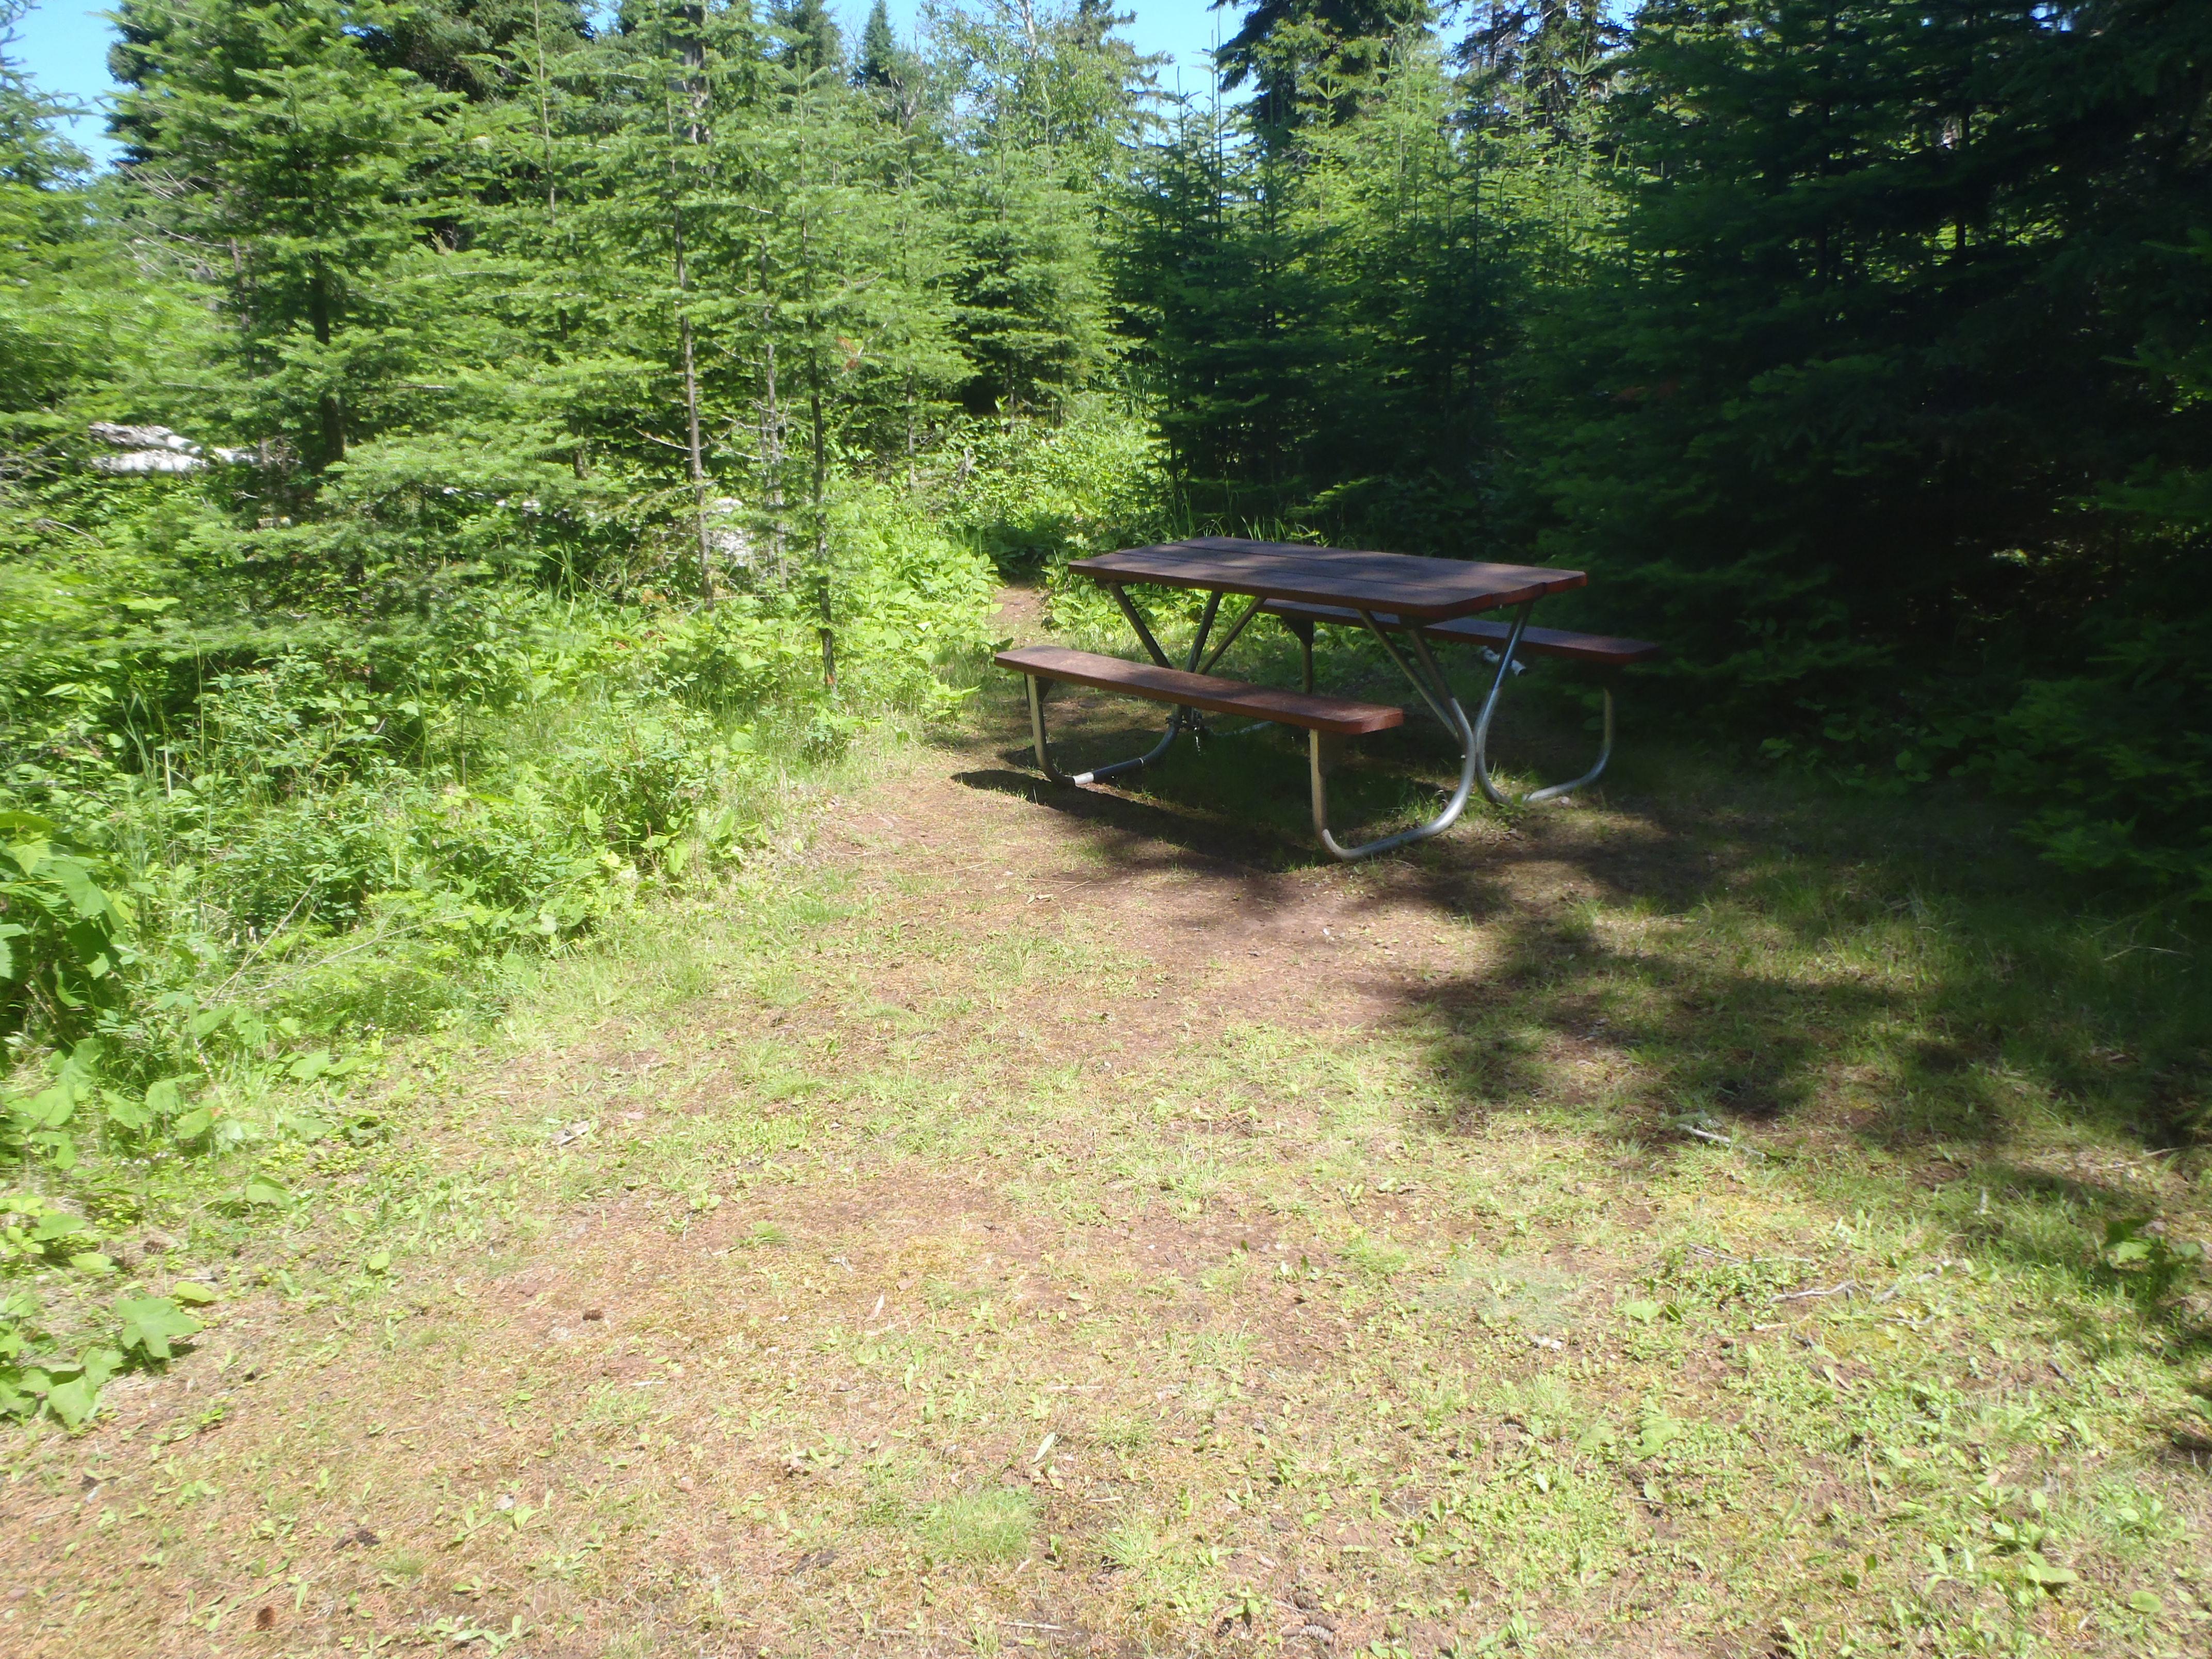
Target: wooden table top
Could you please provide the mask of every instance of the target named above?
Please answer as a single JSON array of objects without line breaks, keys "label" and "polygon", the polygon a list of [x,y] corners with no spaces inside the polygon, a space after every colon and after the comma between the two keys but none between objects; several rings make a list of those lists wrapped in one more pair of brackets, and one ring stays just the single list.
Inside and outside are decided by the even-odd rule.
[{"label": "wooden table top", "polygon": [[1220,538],[1202,538],[1177,543],[1126,550],[1070,563],[1069,569],[1104,583],[1136,582],[1275,598],[1385,612],[1413,621],[1439,621],[1528,601],[1587,582],[1582,571]]}]

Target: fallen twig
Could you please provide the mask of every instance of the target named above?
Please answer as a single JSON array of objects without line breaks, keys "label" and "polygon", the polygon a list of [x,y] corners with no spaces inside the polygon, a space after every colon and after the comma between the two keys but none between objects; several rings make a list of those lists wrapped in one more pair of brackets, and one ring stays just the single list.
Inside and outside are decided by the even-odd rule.
[{"label": "fallen twig", "polygon": [[1732,1138],[1694,1125],[1685,1124],[1678,1126],[1683,1132],[1706,1142],[1743,1152],[1750,1156],[1764,1158],[1769,1155],[1759,1149],[1741,1144]]},{"label": "fallen twig", "polygon": [[1778,1294],[1771,1299],[1777,1302],[1819,1297],[1850,1292],[1856,1288],[1855,1280],[1846,1280],[1826,1289],[1814,1289]]}]

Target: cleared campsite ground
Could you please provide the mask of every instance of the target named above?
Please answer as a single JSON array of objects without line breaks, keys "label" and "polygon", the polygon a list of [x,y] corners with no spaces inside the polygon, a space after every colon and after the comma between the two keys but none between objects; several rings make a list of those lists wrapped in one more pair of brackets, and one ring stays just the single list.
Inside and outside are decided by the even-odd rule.
[{"label": "cleared campsite ground", "polygon": [[[508,1656],[1041,1652],[1704,1654],[2202,1653],[2212,1627],[2212,1443],[2203,1284],[2179,1248],[2206,1234],[2206,1163],[2167,1127],[2204,1108],[2206,994],[2160,917],[2077,918],[1995,824],[1752,787],[1647,752],[1604,797],[1570,809],[1474,820],[1413,858],[1335,867],[1298,836],[1300,758],[1261,738],[1178,761],[1138,796],[1059,793],[1033,780],[1016,689],[988,683],[965,728],[939,743],[872,750],[805,808],[804,838],[707,900],[638,910],[590,950],[548,963],[496,1023],[407,1044],[375,1091],[392,1143],[289,1149],[289,1215],[185,1217],[177,1269],[213,1275],[219,1316],[167,1372],[119,1380],[92,1428],[9,1442],[0,1649],[22,1655],[374,1652],[430,1646]],[[1341,792],[1386,811],[1434,760],[1408,737]],[[1105,753],[1145,713],[1075,697],[1055,719]]]}]

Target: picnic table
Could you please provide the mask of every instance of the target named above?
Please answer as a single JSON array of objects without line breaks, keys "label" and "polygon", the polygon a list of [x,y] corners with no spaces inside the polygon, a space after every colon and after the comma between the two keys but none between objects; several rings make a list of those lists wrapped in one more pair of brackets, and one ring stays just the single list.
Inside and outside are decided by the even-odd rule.
[{"label": "picnic table", "polygon": [[[1056,783],[1091,785],[1157,763],[1184,731],[1200,737],[1207,714],[1240,714],[1308,732],[1313,821],[1322,846],[1340,860],[1361,860],[1440,834],[1457,820],[1476,788],[1495,804],[1559,799],[1597,778],[1609,762],[1613,739],[1613,689],[1605,689],[1603,742],[1596,766],[1573,781],[1510,798],[1490,776],[1486,739],[1503,690],[1525,656],[1548,656],[1613,668],[1657,654],[1652,642],[1529,628],[1537,600],[1587,582],[1584,572],[1557,568],[1212,537],[1123,550],[1072,562],[1069,570],[1100,583],[1112,595],[1151,660],[1148,664],[1048,645],[1000,652],[996,662],[1024,676],[1038,767]],[[1316,692],[1314,646],[1318,627],[1358,627],[1370,634],[1462,750],[1459,784],[1443,810],[1427,823],[1356,847],[1340,846],[1328,828],[1326,780],[1345,739],[1403,725],[1402,708]],[[1147,753],[1079,774],[1064,774],[1052,763],[1043,710],[1048,687],[1059,683],[1090,686],[1174,706],[1164,738]],[[1297,691],[1216,677],[1210,671],[1257,615],[1276,618],[1301,642],[1304,686]],[[1125,588],[1133,584],[1203,591],[1208,595],[1184,665],[1172,662]],[[1472,645],[1496,665],[1486,695],[1471,721],[1431,647],[1435,643]],[[1217,643],[1212,635],[1224,597],[1246,600]],[[1505,620],[1485,619],[1486,611],[1510,611]]]}]

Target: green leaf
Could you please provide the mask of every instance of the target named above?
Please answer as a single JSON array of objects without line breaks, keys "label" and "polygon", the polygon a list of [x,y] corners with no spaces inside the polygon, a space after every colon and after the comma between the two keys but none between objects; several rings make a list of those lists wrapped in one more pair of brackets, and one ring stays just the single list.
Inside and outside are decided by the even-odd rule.
[{"label": "green leaf", "polygon": [[1636,1443],[1638,1455],[1646,1458],[1656,1457],[1670,1444],[1686,1432],[1685,1425],[1662,1411],[1649,1408],[1639,1416],[1639,1431]]},{"label": "green leaf", "polygon": [[2147,1590],[2136,1590],[2126,1597],[2126,1605],[2133,1611],[2148,1615],[2158,1615],[2164,1611],[2162,1601],[2158,1595]]},{"label": "green leaf", "polygon": [[172,1132],[179,1140],[189,1141],[204,1135],[211,1128],[214,1120],[212,1112],[205,1107],[198,1107],[184,1113],[175,1120]]},{"label": "green leaf", "polygon": [[331,1068],[333,1057],[328,1049],[321,1049],[297,1056],[290,1065],[289,1074],[295,1080],[312,1081],[321,1076]]},{"label": "green leaf", "polygon": [[391,1267],[392,1257],[389,1250],[380,1249],[370,1254],[367,1258],[364,1265],[367,1271],[372,1273],[382,1273],[387,1272]]},{"label": "green leaf", "polygon": [[77,860],[64,857],[50,857],[41,872],[51,876],[65,894],[80,916],[88,921],[110,913],[108,896],[93,880],[87,867]]},{"label": "green leaf", "polygon": [[112,1091],[102,1091],[102,1098],[108,1121],[120,1127],[133,1131],[143,1131],[154,1121],[155,1115],[144,1103]]},{"label": "green leaf", "polygon": [[77,1086],[74,1079],[66,1079],[33,1096],[22,1109],[31,1121],[50,1128],[58,1128],[69,1121],[73,1115],[78,1097]]},{"label": "green leaf", "polygon": [[100,1392],[122,1365],[124,1355],[114,1348],[97,1346],[85,1350],[77,1363],[53,1363],[46,1368],[46,1375],[28,1374],[38,1378],[31,1386],[43,1386],[46,1407],[73,1432],[94,1413]]},{"label": "green leaf", "polygon": [[71,1266],[82,1271],[97,1273],[105,1273],[115,1271],[115,1264],[110,1258],[98,1252],[82,1252],[73,1255],[70,1259]]},{"label": "green leaf", "polygon": [[42,1244],[51,1243],[86,1229],[86,1222],[80,1217],[60,1210],[48,1210],[40,1218],[30,1234],[32,1241]]},{"label": "green leaf", "polygon": [[2053,1590],[2077,1582],[2077,1575],[2069,1570],[2051,1565],[2038,1554],[2030,1552],[2022,1558],[2021,1570],[2022,1577],[2027,1582]]},{"label": "green leaf", "polygon": [[82,1426],[96,1411],[99,1389],[88,1377],[81,1375],[70,1380],[53,1385],[46,1393],[46,1405],[69,1431],[74,1431]]},{"label": "green leaf", "polygon": [[217,1292],[207,1285],[191,1280],[183,1280],[173,1286],[171,1294],[175,1300],[195,1306],[205,1306],[215,1303],[218,1298]]},{"label": "green leaf", "polygon": [[249,1206],[283,1207],[291,1202],[291,1194],[283,1187],[264,1177],[257,1177],[247,1182],[243,1189],[242,1197]]},{"label": "green leaf", "polygon": [[171,1342],[192,1334],[203,1328],[203,1322],[166,1297],[121,1298],[115,1305],[115,1311],[123,1324],[118,1340],[125,1350],[137,1350],[149,1359],[166,1361],[173,1357]]},{"label": "green leaf", "polygon": [[1658,1303],[1646,1300],[1632,1300],[1619,1304],[1619,1311],[1626,1317],[1643,1324],[1650,1324],[1659,1315],[1662,1308]]}]

